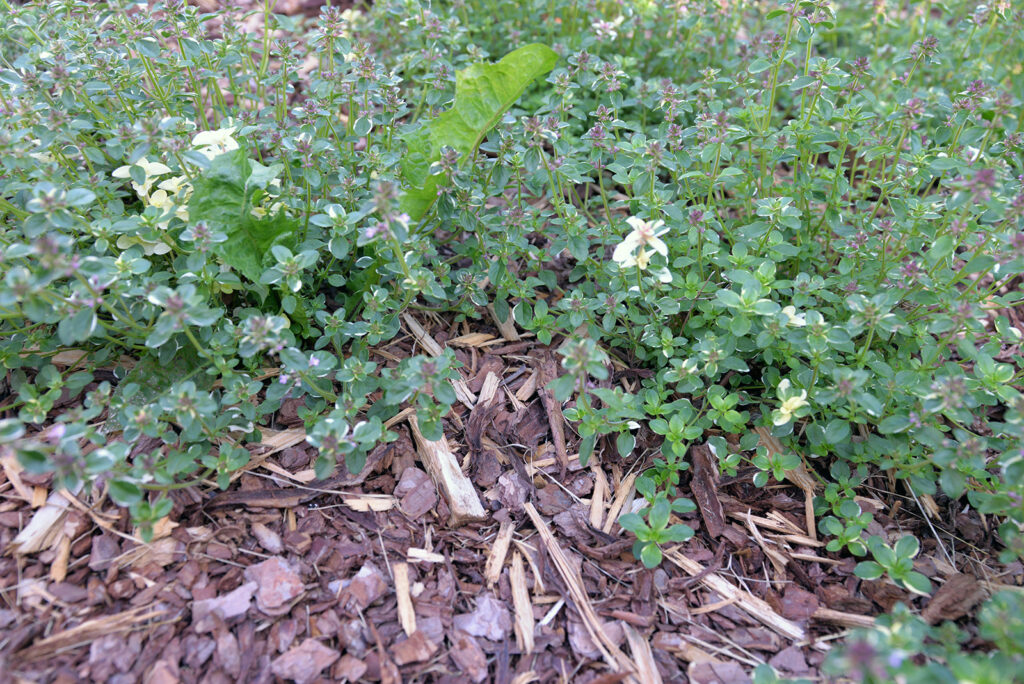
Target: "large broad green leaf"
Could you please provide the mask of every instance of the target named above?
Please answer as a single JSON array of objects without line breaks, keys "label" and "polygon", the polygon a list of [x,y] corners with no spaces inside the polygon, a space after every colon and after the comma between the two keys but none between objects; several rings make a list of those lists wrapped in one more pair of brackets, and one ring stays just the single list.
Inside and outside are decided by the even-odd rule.
[{"label": "large broad green leaf", "polygon": [[228,236],[227,240],[214,246],[214,251],[223,261],[253,282],[258,282],[262,274],[264,257],[274,244],[289,243],[298,225],[282,211],[258,218],[251,213],[256,198],[265,191],[280,169],[280,165],[265,166],[248,158],[245,148],[224,153],[214,158],[208,170],[193,181],[193,193],[188,206],[190,221],[206,221],[210,227],[223,232]]},{"label": "large broad green leaf", "polygon": [[460,161],[472,154],[488,132],[534,79],[549,72],[557,61],[557,54],[544,44],[532,44],[517,49],[496,63],[479,63],[471,65],[457,74],[455,99],[452,108],[403,136],[408,150],[402,161],[402,172],[408,185],[401,199],[400,208],[416,221],[426,214],[436,199],[440,175],[430,175],[431,166],[438,161],[443,147],[451,147],[459,153]]}]

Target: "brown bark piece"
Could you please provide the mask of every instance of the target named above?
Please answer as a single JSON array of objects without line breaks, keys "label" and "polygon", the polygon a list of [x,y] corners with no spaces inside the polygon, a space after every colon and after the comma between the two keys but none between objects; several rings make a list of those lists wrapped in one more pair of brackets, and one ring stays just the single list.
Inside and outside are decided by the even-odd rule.
[{"label": "brown bark piece", "polygon": [[257,606],[260,611],[268,615],[282,615],[290,610],[290,603],[304,591],[303,584],[298,574],[287,561],[279,557],[273,557],[246,569],[245,577],[259,586],[256,595]]},{"label": "brown bark piece", "polygon": [[543,356],[540,360],[535,359],[539,373],[537,392],[541,399],[552,435],[557,460],[560,466],[560,478],[564,478],[569,465],[564,430],[564,418],[559,402],[555,400],[553,393],[546,388],[547,384],[558,376],[558,369],[556,361],[549,351],[545,351]]},{"label": "brown bark piece", "polygon": [[338,652],[313,639],[306,639],[303,643],[272,661],[271,670],[276,676],[302,684],[307,684],[315,680],[321,671],[332,664],[340,657]]},{"label": "brown bark piece", "polygon": [[944,620],[955,620],[965,616],[984,598],[984,590],[974,576],[962,573],[953,576],[940,587],[921,613],[922,617],[932,625]]},{"label": "brown bark piece", "polygon": [[690,455],[693,468],[693,477],[691,481],[692,494],[703,519],[709,536],[713,539],[717,539],[724,534],[726,526],[723,508],[717,494],[718,470],[715,458],[708,445],[697,445],[690,449]]},{"label": "brown bark piece", "polygon": [[431,658],[438,648],[422,631],[416,631],[406,639],[395,644],[391,651],[395,663],[400,667],[411,663],[422,662]]}]

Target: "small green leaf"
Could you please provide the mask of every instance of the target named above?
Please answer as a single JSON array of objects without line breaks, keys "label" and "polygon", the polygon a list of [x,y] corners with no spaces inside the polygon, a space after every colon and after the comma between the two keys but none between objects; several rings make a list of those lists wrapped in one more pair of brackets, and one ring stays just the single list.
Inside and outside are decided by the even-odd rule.
[{"label": "small green leaf", "polygon": [[916,556],[919,550],[920,546],[918,539],[912,535],[906,535],[898,540],[894,547],[894,551],[899,558],[912,558]]},{"label": "small green leaf", "polygon": [[932,588],[930,580],[924,575],[915,571],[910,571],[901,579],[901,583],[907,587],[911,591],[924,596],[930,595]]},{"label": "small green leaf", "polygon": [[624,529],[635,534],[640,530],[648,528],[641,515],[634,513],[627,513],[620,516],[618,520],[619,525]]},{"label": "small green leaf", "polygon": [[112,500],[119,505],[124,506],[128,506],[140,502],[142,498],[142,490],[135,484],[131,482],[122,480],[111,480],[109,484],[109,494]]},{"label": "small green leaf", "polygon": [[659,547],[653,543],[649,543],[643,547],[641,554],[641,560],[645,567],[652,569],[656,567],[661,563],[662,557],[662,553]]},{"label": "small green leaf", "polygon": [[879,578],[884,574],[884,570],[881,565],[873,561],[863,561],[858,563],[854,570],[854,574],[864,580],[874,580]]}]

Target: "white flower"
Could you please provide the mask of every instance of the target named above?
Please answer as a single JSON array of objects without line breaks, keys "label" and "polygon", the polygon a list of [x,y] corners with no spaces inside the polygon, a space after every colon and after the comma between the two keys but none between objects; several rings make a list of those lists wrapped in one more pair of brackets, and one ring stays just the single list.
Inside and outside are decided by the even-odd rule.
[{"label": "white flower", "polygon": [[787,306],[782,308],[781,312],[787,317],[787,325],[798,327],[802,327],[806,326],[806,314],[803,313],[797,314],[794,306]]},{"label": "white flower", "polygon": [[193,137],[192,144],[197,150],[201,154],[211,160],[223,153],[238,149],[239,146],[232,136],[237,128],[233,126],[227,128],[219,129],[212,131],[204,131],[197,134]]},{"label": "white flower", "polygon": [[653,252],[647,252],[647,247],[667,258],[668,252],[666,244],[658,237],[668,231],[667,229],[659,230],[664,224],[662,220],[658,220],[649,222],[635,217],[628,217],[627,222],[634,228],[615,249],[612,256],[613,260],[623,269],[636,266],[642,270],[646,270]]},{"label": "white flower", "polygon": [[[134,165],[142,168],[145,175],[145,182],[141,185],[132,180],[132,186],[141,198],[145,199],[149,192],[155,179],[160,176],[171,172],[170,168],[159,162],[150,162],[147,158],[143,157],[137,161]],[[116,178],[131,178],[130,170],[133,165],[126,165],[118,168],[112,172],[112,176]]]},{"label": "white flower", "polygon": [[806,401],[807,395],[806,390],[800,390],[799,393],[794,393],[791,389],[791,384],[788,378],[782,380],[779,384],[777,388],[778,395],[782,402],[780,407],[773,412],[773,421],[774,425],[779,426],[783,425],[791,421],[794,417],[795,412],[799,409],[810,404]]},{"label": "white flower", "polygon": [[599,20],[592,23],[592,27],[598,40],[615,39],[617,36],[617,27],[622,24],[624,20],[624,16],[620,16],[612,21]]}]

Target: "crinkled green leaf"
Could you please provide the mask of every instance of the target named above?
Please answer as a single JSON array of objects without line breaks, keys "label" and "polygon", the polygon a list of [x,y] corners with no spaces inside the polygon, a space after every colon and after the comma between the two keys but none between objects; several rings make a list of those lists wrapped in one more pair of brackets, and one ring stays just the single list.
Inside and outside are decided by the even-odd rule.
[{"label": "crinkled green leaf", "polygon": [[229,239],[214,246],[214,251],[223,261],[253,282],[258,282],[262,274],[264,257],[274,244],[287,242],[298,226],[282,212],[258,218],[252,215],[253,197],[258,190],[265,190],[280,170],[280,165],[265,166],[249,159],[244,148],[222,154],[213,159],[209,168],[193,182],[194,189],[188,208],[191,221],[205,221],[212,227],[225,233]]},{"label": "crinkled green leaf", "polygon": [[401,209],[415,220],[421,219],[435,202],[440,176],[430,174],[431,165],[438,161],[443,147],[452,147],[462,160],[474,151],[487,133],[534,79],[549,72],[557,61],[557,54],[544,44],[531,44],[515,50],[496,63],[479,63],[471,65],[457,74],[455,99],[452,108],[403,136],[408,150],[402,160],[402,170],[407,186],[400,203]]}]

